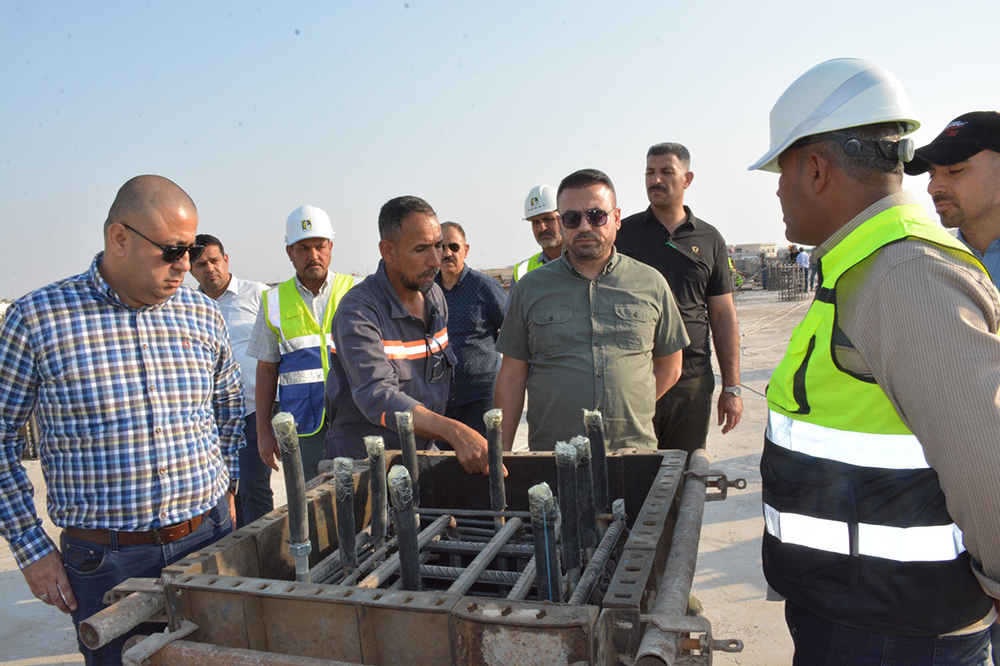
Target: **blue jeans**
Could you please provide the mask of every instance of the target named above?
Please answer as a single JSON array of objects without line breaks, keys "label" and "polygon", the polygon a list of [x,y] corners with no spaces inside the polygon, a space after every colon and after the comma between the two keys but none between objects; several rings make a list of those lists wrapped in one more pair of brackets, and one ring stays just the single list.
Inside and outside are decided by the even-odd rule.
[{"label": "blue jeans", "polygon": [[[70,537],[63,533],[60,540],[63,561],[78,607],[71,615],[78,633],[80,623],[106,607],[103,601],[104,593],[125,580],[135,577],[157,578],[164,567],[199,549],[211,544],[232,531],[232,524],[225,495],[194,532],[173,542],[159,546],[154,544],[127,546],[118,546],[116,538],[112,534],[112,545],[105,545]],[[122,664],[121,653],[126,640],[132,635],[162,631],[162,625],[146,623],[97,650],[89,650],[78,640],[80,649],[88,666]]]},{"label": "blue jeans", "polygon": [[257,443],[256,414],[252,413],[245,418],[244,433],[247,447],[240,451],[239,460],[240,477],[238,492],[236,496],[236,527],[239,528],[254,521],[273,510],[273,494],[270,484],[271,469],[264,463],[259,454]]},{"label": "blue jeans", "polygon": [[996,666],[1000,666],[1000,624],[994,623],[990,629],[990,635],[992,647],[992,663]]},{"label": "blue jeans", "polygon": [[971,635],[942,637],[928,636],[898,636],[863,631],[828,621],[786,600],[785,616],[794,644],[793,666],[988,666],[989,629]]}]

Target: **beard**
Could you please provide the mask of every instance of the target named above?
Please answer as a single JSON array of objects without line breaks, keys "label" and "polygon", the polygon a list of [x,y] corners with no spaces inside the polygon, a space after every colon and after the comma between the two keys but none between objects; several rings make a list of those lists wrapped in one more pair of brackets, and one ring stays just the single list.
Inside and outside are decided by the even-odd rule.
[{"label": "beard", "polygon": [[[426,294],[433,286],[433,281],[424,283],[411,279],[404,275],[403,274],[402,279],[403,286],[407,289],[413,291],[418,291],[423,294]],[[434,268],[420,274],[417,279],[429,277],[432,278],[438,273],[438,269]]]},{"label": "beard", "polygon": [[562,246],[562,238],[554,235],[546,235],[537,239],[538,245],[544,249]]},{"label": "beard", "polygon": [[[578,236],[573,243],[567,245],[567,250],[576,257],[582,259],[597,259],[606,256],[612,243],[603,241],[595,236]],[[577,245],[575,242],[582,239],[588,239],[596,241],[593,245],[582,247]]]}]

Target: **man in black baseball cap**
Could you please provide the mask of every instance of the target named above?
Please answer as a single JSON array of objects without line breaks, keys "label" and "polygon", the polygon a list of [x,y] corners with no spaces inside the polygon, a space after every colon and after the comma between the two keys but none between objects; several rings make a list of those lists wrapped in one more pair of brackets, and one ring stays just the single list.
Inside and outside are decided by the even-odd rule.
[{"label": "man in black baseball cap", "polygon": [[963,114],[954,120],[928,145],[917,149],[914,159],[905,165],[905,171],[909,176],[929,172],[928,191],[944,226],[959,229],[958,237],[985,263],[996,283],[1000,282],[1000,184],[1000,114],[995,111],[981,111]]}]

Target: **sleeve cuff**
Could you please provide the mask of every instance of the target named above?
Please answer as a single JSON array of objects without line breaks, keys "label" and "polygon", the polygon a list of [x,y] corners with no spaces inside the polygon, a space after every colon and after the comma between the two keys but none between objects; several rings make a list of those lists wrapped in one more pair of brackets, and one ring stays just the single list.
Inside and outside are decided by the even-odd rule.
[{"label": "sleeve cuff", "polygon": [[41,526],[41,521],[37,520],[36,526],[24,532],[21,536],[10,543],[11,551],[20,570],[52,552],[57,552],[57,547]]}]

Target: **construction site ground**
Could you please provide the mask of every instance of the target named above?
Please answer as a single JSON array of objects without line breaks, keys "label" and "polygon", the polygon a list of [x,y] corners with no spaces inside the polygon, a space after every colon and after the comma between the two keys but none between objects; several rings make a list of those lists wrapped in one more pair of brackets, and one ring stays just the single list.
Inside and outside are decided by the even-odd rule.
[{"label": "construction site ground", "polygon": [[[745,642],[742,654],[715,653],[714,663],[723,666],[731,665],[776,666],[790,663],[792,647],[783,618],[783,604],[765,601],[766,585],[760,567],[760,543],[763,527],[759,462],[767,413],[764,391],[771,373],[780,359],[794,326],[801,320],[808,306],[809,300],[781,301],[777,293],[758,290],[736,294],[741,336],[741,373],[744,414],[739,427],[724,436],[713,422],[707,442],[714,468],[733,478],[742,477],[749,483],[746,490],[730,492],[728,500],[706,504],[694,590],[717,639],[736,638]],[[7,547],[1,548],[0,559],[0,665],[33,666],[82,663],[70,618],[32,596]],[[44,483],[39,461],[24,461],[35,489],[36,504],[42,511],[45,504]],[[276,505],[284,504],[284,484],[280,474],[272,475]],[[521,446],[526,445],[527,429],[522,420],[517,439]],[[58,542],[58,531],[45,515],[45,527]],[[716,393],[721,389],[716,367]]]}]

